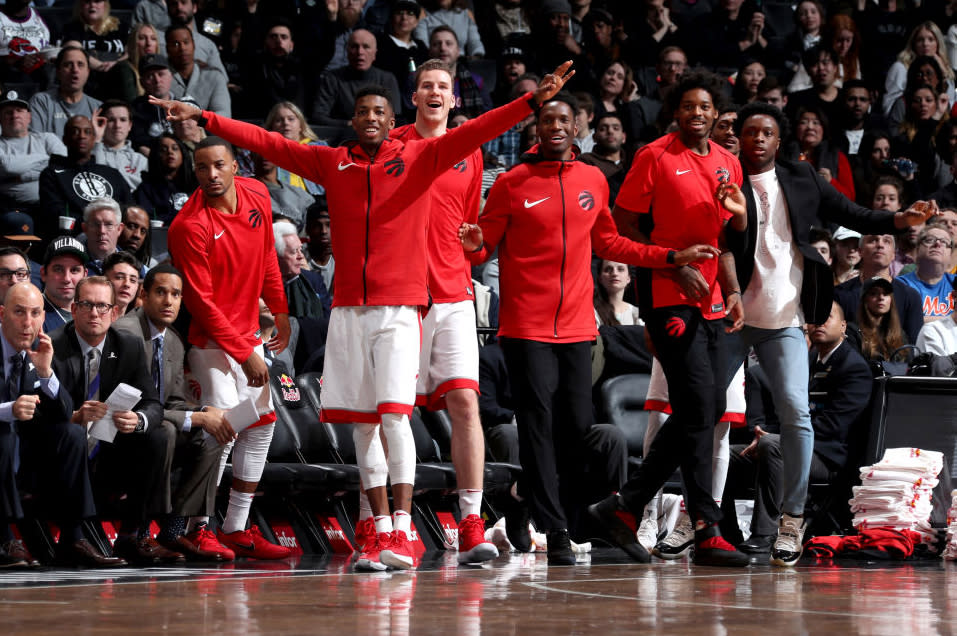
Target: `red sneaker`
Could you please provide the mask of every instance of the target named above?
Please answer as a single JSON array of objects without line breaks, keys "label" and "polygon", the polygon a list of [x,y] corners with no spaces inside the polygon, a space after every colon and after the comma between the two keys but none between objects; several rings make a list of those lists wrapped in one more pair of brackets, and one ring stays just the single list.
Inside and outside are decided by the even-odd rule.
[{"label": "red sneaker", "polygon": [[355,549],[356,553],[361,553],[376,547],[376,532],[373,518],[370,517],[363,520],[358,521],[355,527]]},{"label": "red sneaker", "polygon": [[186,549],[186,552],[198,560],[204,559],[218,561],[232,561],[236,558],[234,551],[223,545],[209,529],[204,525],[197,526],[194,530],[183,537],[195,550]]},{"label": "red sneaker", "polygon": [[221,543],[233,550],[237,556],[266,560],[274,560],[286,558],[291,556],[291,549],[268,542],[263,536],[257,525],[252,525],[248,530],[235,532],[227,534],[220,529],[217,530],[217,537]]},{"label": "red sneaker", "polygon": [[388,566],[398,569],[410,569],[414,567],[415,561],[411,546],[404,531],[394,531],[391,533],[378,533],[378,541],[381,561]]},{"label": "red sneaker", "polygon": [[389,567],[380,561],[380,545],[372,518],[359,522],[356,527],[356,540],[358,555],[355,565],[357,571],[373,572],[384,571]]},{"label": "red sneaker", "polygon": [[458,563],[463,564],[470,564],[479,563],[493,559],[499,556],[497,548],[492,543],[485,541],[485,534],[484,521],[476,514],[465,516],[460,522],[458,528]]}]

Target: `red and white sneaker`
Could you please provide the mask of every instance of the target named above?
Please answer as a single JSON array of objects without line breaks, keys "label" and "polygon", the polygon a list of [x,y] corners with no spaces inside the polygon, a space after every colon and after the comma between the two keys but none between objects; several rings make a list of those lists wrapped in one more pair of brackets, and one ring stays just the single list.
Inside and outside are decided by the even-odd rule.
[{"label": "red and white sneaker", "polygon": [[405,532],[396,530],[390,533],[378,533],[378,542],[380,550],[380,558],[381,562],[392,568],[405,570],[413,568],[415,564],[415,559],[412,549]]},{"label": "red and white sneaker", "polygon": [[495,545],[485,540],[485,531],[483,519],[474,513],[461,519],[458,528],[458,563],[463,564],[471,564],[484,562],[498,557],[499,553]]},{"label": "red and white sneaker", "polygon": [[235,552],[222,544],[216,537],[212,531],[208,530],[206,525],[202,524],[197,526],[193,531],[185,535],[185,539],[194,547],[197,558],[219,561],[231,561],[235,560]]},{"label": "red and white sneaker", "polygon": [[234,551],[236,556],[266,560],[274,560],[286,558],[291,556],[291,549],[274,544],[266,540],[257,526],[253,525],[247,530],[234,532],[229,534],[223,533],[221,529],[217,529],[217,537],[222,544]]},{"label": "red and white sneaker", "polygon": [[355,538],[358,555],[355,565],[356,571],[374,572],[383,571],[388,568],[380,559],[380,548],[374,522],[371,518],[359,522],[356,526]]}]

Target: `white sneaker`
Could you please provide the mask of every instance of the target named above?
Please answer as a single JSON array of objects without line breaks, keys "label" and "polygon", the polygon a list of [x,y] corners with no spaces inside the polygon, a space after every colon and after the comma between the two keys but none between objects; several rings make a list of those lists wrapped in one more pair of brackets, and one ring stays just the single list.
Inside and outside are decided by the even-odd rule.
[{"label": "white sneaker", "polygon": [[680,516],[674,530],[663,540],[657,543],[653,550],[653,554],[661,559],[672,560],[678,559],[689,553],[694,544],[695,533],[693,525],[688,514],[684,511]]},{"label": "white sneaker", "polygon": [[801,557],[803,548],[803,537],[805,529],[804,517],[793,517],[784,513],[779,523],[778,535],[771,552],[770,563],[777,566],[790,567],[794,566]]},{"label": "white sneaker", "polygon": [[646,518],[642,520],[637,532],[637,538],[639,543],[650,553],[658,541],[658,527],[657,520],[653,518]]}]

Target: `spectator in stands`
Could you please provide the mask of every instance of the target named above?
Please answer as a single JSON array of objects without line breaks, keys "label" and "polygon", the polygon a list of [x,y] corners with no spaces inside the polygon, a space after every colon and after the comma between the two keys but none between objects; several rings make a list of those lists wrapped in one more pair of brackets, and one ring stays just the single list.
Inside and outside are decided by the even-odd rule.
[{"label": "spectator in stands", "polygon": [[904,92],[893,104],[887,118],[888,125],[893,130],[899,127],[906,117],[912,98],[908,98],[917,88],[923,85],[929,86],[936,97],[933,119],[939,120],[949,115],[952,96],[948,95],[944,76],[936,58],[932,56],[917,56],[908,68],[906,75],[907,79]]},{"label": "spectator in stands", "polygon": [[153,382],[163,408],[163,420],[175,426],[175,463],[183,468],[178,487],[171,495],[172,510],[171,517],[165,520],[158,541],[170,550],[182,553],[190,560],[233,560],[232,552],[220,544],[210,532],[195,526],[213,514],[222,446],[233,438],[233,432],[220,409],[206,405],[202,409],[187,399],[187,390],[183,363],[185,355],[183,342],[172,326],[180,311],[183,285],[181,273],[170,265],[165,264],[148,271],[141,291],[142,305],[114,323],[116,329],[141,339]]},{"label": "spectator in stands", "polygon": [[908,104],[906,116],[899,126],[897,136],[891,141],[895,154],[906,157],[912,161],[910,171],[916,169],[915,177],[920,192],[933,192],[947,183],[949,179],[947,168],[934,148],[934,142],[940,123],[935,117],[937,113],[937,94],[933,88],[922,83],[905,93]]},{"label": "spectator in stands", "polygon": [[842,226],[836,229],[833,235],[834,247],[833,259],[831,265],[833,273],[834,284],[838,285],[858,276],[859,273],[857,269],[860,261],[860,233]]},{"label": "spectator in stands", "polygon": [[861,42],[861,35],[854,20],[850,16],[840,14],[832,16],[828,23],[827,28],[823,36],[825,41],[836,53],[838,60],[838,68],[837,77],[843,88],[847,87],[849,81],[862,79],[860,56]]},{"label": "spectator in stands", "polygon": [[578,133],[575,138],[574,143],[578,148],[581,154],[589,153],[593,148],[595,143],[593,136],[596,131],[591,127],[594,120],[594,101],[590,94],[583,92],[572,93],[578,104],[578,109],[576,113],[576,124],[578,129]]},{"label": "spectator in stands", "polygon": [[594,303],[596,316],[599,325],[623,325],[627,326],[643,324],[639,316],[638,307],[624,301],[624,293],[632,281],[628,264],[607,260],[600,261],[599,268],[598,283],[595,287]]},{"label": "spectator in stands", "polygon": [[927,21],[916,26],[911,32],[905,49],[899,53],[897,60],[886,70],[885,89],[882,101],[882,106],[885,116],[889,116],[895,103],[904,93],[907,81],[907,71],[913,61],[919,56],[930,56],[935,58],[942,73],[948,97],[953,101],[954,89],[954,74],[948,59],[948,51],[946,41],[938,26],[934,22]]},{"label": "spectator in stands", "polygon": [[756,60],[745,60],[744,64],[739,68],[733,82],[732,102],[737,105],[743,105],[756,100],[758,93],[758,88],[767,75],[767,71],[762,63]]},{"label": "spectator in stands", "polygon": [[855,198],[855,194],[852,170],[846,155],[831,144],[829,121],[821,108],[811,104],[797,108],[795,115],[796,124],[795,141],[789,145],[785,155],[791,160],[807,161],[815,168],[818,175],[853,202]]},{"label": "spectator in stands", "polygon": [[634,39],[634,44],[630,47],[631,61],[635,68],[650,67],[655,65],[662,50],[672,46],[681,46],[683,40],[687,35],[686,29],[687,21],[679,18],[672,13],[671,2],[664,0],[643,0],[637,10],[642,19],[632,26],[628,39]]},{"label": "spectator in stands", "polygon": [[167,9],[166,0],[138,0],[133,9],[133,24],[149,24],[154,26],[160,32],[164,32],[170,25],[170,18]]},{"label": "spectator in stands", "polygon": [[71,309],[75,294],[76,284],[86,276],[86,264],[89,260],[85,247],[76,239],[70,236],[59,236],[48,245],[40,273],[44,285],[43,289],[45,318],[44,319],[44,332],[50,333],[72,320]]},{"label": "spectator in stands", "polygon": [[[307,122],[301,110],[294,103],[282,101],[273,105],[266,118],[264,124],[265,129],[278,132],[288,139],[309,145],[329,145],[320,139]],[[324,193],[322,186],[303,179],[299,176],[277,167],[278,173],[278,178],[280,182],[300,189],[313,195],[320,195]],[[196,126],[195,122],[190,121],[191,125]]]},{"label": "spectator in stands", "polygon": [[[953,242],[957,245],[957,210],[952,206],[942,208],[939,215],[928,220],[927,226],[933,225],[943,227],[950,233]],[[951,262],[951,267],[948,271],[953,274],[957,274],[957,253],[955,253]]]},{"label": "spectator in stands", "polygon": [[[594,135],[594,147],[591,152],[582,154],[578,157],[582,162],[597,167],[609,182],[610,187],[612,181],[616,181],[616,186],[620,186],[620,180],[613,179],[617,175],[622,175],[626,170],[627,160],[623,151],[627,136],[623,129],[622,121],[617,113],[607,113],[598,118]],[[614,194],[617,194],[618,187],[613,187]]]},{"label": "spectator in stands", "polygon": [[295,44],[292,23],[285,19],[280,19],[267,29],[262,47],[262,56],[247,71],[243,94],[245,107],[249,116],[259,117],[280,100],[295,103],[301,110],[305,103],[305,82],[303,65],[295,50]]},{"label": "spectator in stands", "polygon": [[463,53],[468,57],[483,57],[485,53],[485,48],[483,44],[472,12],[469,8],[470,3],[465,0],[422,0],[426,13],[417,26],[414,33],[414,37],[423,41],[429,41],[431,34],[436,27],[443,25],[450,27],[454,32],[457,41],[461,46]]},{"label": "spectator in stands", "polygon": [[107,100],[95,114],[93,122],[97,137],[97,142],[94,147],[93,156],[95,162],[116,169],[125,179],[131,191],[136,189],[142,181],[142,172],[147,168],[147,158],[133,149],[129,136],[132,129],[132,111],[128,103],[115,100]]},{"label": "spectator in stands", "polygon": [[74,116],[69,119],[65,127],[64,140],[67,150],[67,156],[54,155],[40,177],[40,210],[36,219],[38,233],[45,241],[70,229],[74,235],[79,231],[79,223],[75,223],[72,228],[67,228],[59,217],[71,217],[76,221],[82,219],[82,211],[90,202],[100,198],[110,198],[116,201],[128,202],[130,198],[130,190],[123,176],[114,168],[96,163],[93,157],[95,134],[91,120],[84,116]]},{"label": "spectator in stands", "polygon": [[[870,207],[877,210],[899,211],[903,208],[904,199],[903,184],[898,178],[888,175],[881,175],[875,183],[874,195]],[[896,240],[896,251],[894,260],[889,267],[892,278],[898,276],[904,267],[914,262],[918,244],[917,238],[924,226],[920,224],[906,229],[899,233]]]},{"label": "spectator in stands", "polygon": [[41,172],[46,168],[52,154],[65,155],[67,151],[61,140],[54,134],[47,132],[30,132],[31,114],[28,103],[14,91],[7,91],[0,102],[0,201],[5,209],[18,208],[32,212],[39,201],[39,180]]},{"label": "spectator in stands", "polygon": [[[495,53],[510,47],[516,47],[527,51],[531,50],[530,46],[533,10],[528,4],[519,0],[495,0],[491,2],[475,3],[476,19],[482,40],[487,52]],[[532,68],[527,68],[519,74],[530,72]],[[504,96],[507,102],[507,92]]]},{"label": "spectator in stands", "polygon": [[136,302],[139,292],[139,286],[142,273],[142,264],[129,252],[120,250],[109,255],[103,262],[103,276],[112,283],[115,293],[115,307],[117,316],[122,317],[131,310],[136,308]]},{"label": "spectator in stands", "polygon": [[269,192],[274,216],[282,216],[289,220],[297,230],[301,230],[305,223],[306,210],[314,201],[314,197],[306,191],[283,183],[279,180],[277,166],[256,153],[252,153],[255,178],[263,183]]},{"label": "spectator in stands", "polygon": [[[201,141],[206,138],[206,133],[196,122],[190,121],[176,121],[172,123],[172,130],[173,134],[182,144],[186,152],[184,159],[192,159],[197,144]],[[193,98],[187,96],[182,98],[183,102],[199,106]]]},{"label": "spectator in stands", "polygon": [[536,64],[530,71],[544,74],[566,61],[571,60],[576,71],[576,77],[572,78],[567,90],[574,91],[587,91],[595,94],[595,87],[592,76],[593,70],[590,63],[571,33],[571,19],[572,7],[569,0],[543,0],[538,15],[538,24],[534,26],[531,33],[534,43],[531,49],[536,53]]},{"label": "spectator in stands", "polygon": [[[870,369],[859,353],[849,344],[845,343],[846,321],[839,305],[835,302],[826,321],[821,324],[808,325],[808,335],[813,346],[809,357],[810,371],[809,393],[814,396],[811,403],[811,423],[814,433],[809,476],[813,481],[830,481],[833,475],[844,468],[848,460],[848,443],[854,422],[861,416],[869,402],[873,381]],[[739,549],[750,554],[768,553],[775,539],[776,521],[781,511],[784,467],[782,457],[787,451],[782,445],[780,436],[756,428],[754,442],[738,454],[733,454],[730,473],[739,480],[749,481],[746,475],[753,470],[753,482],[757,492],[751,526],[751,537]]]},{"label": "spectator in stands", "polygon": [[81,48],[74,46],[64,46],[57,55],[55,66],[57,87],[32,95],[29,102],[32,115],[31,130],[37,132],[51,132],[62,138],[64,134],[67,120],[76,116],[82,116],[91,119],[102,102],[84,93],[90,72],[88,54]]},{"label": "spectator in stands", "polygon": [[401,93],[403,110],[407,118],[415,118],[409,95],[414,91],[410,83],[410,77],[415,69],[428,59],[429,55],[427,42],[428,38],[421,38],[413,35],[422,10],[419,4],[413,0],[399,0],[392,5],[387,32],[377,35],[377,52],[374,66],[389,72],[395,77]]},{"label": "spectator in stands", "polygon": [[316,202],[307,209],[305,232],[309,239],[306,256],[307,265],[322,276],[324,284],[331,298],[334,291],[334,282],[335,262],[332,252],[331,243],[330,218],[324,197],[319,197]]},{"label": "spectator in stands", "polygon": [[[953,312],[949,317],[928,323],[921,328],[916,344],[921,351],[943,356],[947,356],[957,353],[957,312]],[[953,284],[951,295],[951,305],[957,296],[957,279]]]},{"label": "spectator in stands", "polygon": [[711,133],[711,139],[716,143],[738,157],[740,150],[740,146],[739,141],[735,133],[734,125],[737,119],[737,112],[732,104],[724,104],[715,120]]},{"label": "spectator in stands", "polygon": [[759,84],[756,97],[756,101],[760,101],[774,106],[783,111],[787,109],[788,97],[784,88],[776,77],[772,76],[767,76]]},{"label": "spectator in stands", "polygon": [[884,128],[886,123],[880,115],[872,112],[872,103],[870,91],[866,85],[860,79],[850,79],[844,85],[841,96],[842,111],[841,118],[837,121],[838,127],[834,132],[833,138],[835,147],[850,158],[857,156],[865,133],[874,130]]},{"label": "spectator in stands", "polygon": [[603,70],[598,83],[599,89],[598,93],[599,99],[595,104],[595,115],[600,118],[604,113],[616,113],[621,120],[628,138],[634,141],[640,140],[649,141],[655,137],[654,126],[661,109],[661,103],[652,98],[639,96],[632,69],[622,61],[615,61]]},{"label": "spectator in stands", "polygon": [[103,275],[106,258],[120,250],[117,246],[119,236],[122,230],[122,213],[119,204],[114,200],[107,198],[100,198],[92,201],[84,208],[82,228],[86,238],[86,247],[89,258],[87,265],[87,276]]},{"label": "spectator in stands", "polygon": [[[495,163],[507,169],[512,167],[519,161],[525,130],[535,125],[535,114],[530,114],[527,118],[505,133],[485,145],[485,150],[491,161],[487,160],[486,163]],[[527,74],[516,81],[512,88],[511,100],[515,99],[536,87],[539,81],[538,76],[531,74]]]},{"label": "spectator in stands", "polygon": [[391,101],[396,104],[400,94],[396,79],[391,73],[372,66],[377,54],[375,35],[364,29],[357,29],[349,35],[347,47],[348,65],[338,68],[327,69],[320,77],[317,96],[313,112],[314,120],[323,125],[347,127],[351,118],[356,95],[362,88],[372,85],[381,85],[389,92]]},{"label": "spectator in stands", "polygon": [[86,278],[77,285],[77,296],[72,306],[73,322],[53,336],[54,364],[61,387],[72,399],[74,408],[71,421],[79,426],[108,416],[106,400],[121,382],[140,390],[143,396],[132,409],[111,411],[117,434],[112,443],[94,442],[90,463],[91,480],[97,501],[104,502],[110,496],[122,495],[120,535],[114,543],[114,551],[135,563],[175,563],[185,559],[182,554],[165,549],[152,539],[149,529],[150,519],[169,513],[169,479],[175,430],[172,425],[162,423],[162,409],[150,378],[140,340],[110,328],[116,317],[115,296],[110,282],[102,277]]},{"label": "spectator in stands", "polygon": [[348,41],[355,30],[369,27],[363,17],[363,10],[368,0],[339,0],[335,8],[330,2],[326,8],[324,19],[318,26],[317,40],[321,47],[317,52],[317,62],[316,69],[320,69],[324,72],[343,67],[348,64]]},{"label": "spectator in stands", "polygon": [[453,89],[456,99],[453,111],[463,111],[470,117],[474,117],[492,108],[492,101],[482,77],[472,73],[466,60],[460,57],[460,49],[456,34],[449,26],[439,26],[431,31],[429,42],[429,51],[430,57],[440,59],[452,69],[453,83]]},{"label": "spectator in stands", "polygon": [[8,0],[0,9],[0,80],[4,83],[31,83],[40,88],[45,88],[48,82],[46,74],[46,59],[43,53],[52,43],[50,30],[30,0]]},{"label": "spectator in stands", "polygon": [[163,133],[154,141],[148,162],[148,170],[143,176],[143,181],[134,194],[134,201],[151,215],[152,219],[160,219],[167,227],[196,188],[196,183],[193,171],[192,153],[186,148],[185,144],[169,133]]},{"label": "spectator in stands", "polygon": [[529,61],[523,49],[517,46],[506,46],[497,58],[498,62],[498,68],[496,85],[491,94],[493,104],[497,106],[507,103],[512,88],[518,79],[527,72]]},{"label": "spectator in stands", "polygon": [[858,158],[853,164],[857,202],[862,205],[870,205],[873,200],[877,181],[881,176],[892,176],[903,182],[904,198],[911,200],[919,199],[922,194],[919,190],[913,168],[913,162],[901,161],[902,157],[892,158],[892,136],[882,129],[864,133],[858,152]]},{"label": "spectator in stands", "polygon": [[89,91],[102,99],[119,98],[125,94],[124,84],[128,83],[133,86],[133,78],[122,76],[130,67],[119,63],[129,58],[125,48],[129,33],[129,25],[122,22],[112,14],[109,0],[74,0],[73,19],[64,26],[61,35],[64,45],[76,45],[88,52],[91,74]]},{"label": "spectator in stands", "polygon": [[723,0],[720,4],[712,9],[711,13],[696,20],[692,28],[695,34],[701,34],[696,38],[698,46],[696,58],[707,67],[717,69],[734,69],[739,67],[743,59],[748,57],[770,63],[772,53],[770,43],[775,35],[773,28],[768,24],[757,3],[740,0]]},{"label": "spectator in stands", "polygon": [[828,265],[832,265],[834,250],[834,242],[831,234],[828,230],[819,228],[812,228],[810,234],[810,243],[817,251]]},{"label": "spectator in stands", "polygon": [[841,306],[848,322],[857,322],[857,310],[860,300],[863,282],[878,276],[891,280],[899,320],[909,342],[915,342],[923,321],[923,316],[921,308],[921,297],[912,287],[897,279],[890,279],[889,267],[894,258],[896,242],[893,234],[864,234],[860,240],[860,250],[859,275],[835,287],[834,298]]},{"label": "spectator in stands", "polygon": [[795,126],[800,118],[797,114],[798,109],[802,107],[811,107],[824,114],[828,123],[840,121],[842,104],[839,99],[840,91],[836,84],[837,58],[833,51],[820,45],[815,45],[803,53],[804,64],[809,70],[812,82],[812,87],[801,91],[791,93],[788,99],[787,112]]},{"label": "spectator in stands", "polygon": [[[616,22],[611,13],[604,8],[598,7],[590,8],[591,0],[583,1],[579,0],[578,5],[582,5],[587,13],[585,18],[582,22],[583,32],[580,42],[583,46],[586,57],[594,68],[605,67],[614,60],[633,57],[629,51],[634,41],[629,41],[627,37],[621,38],[615,33]],[[575,17],[573,12],[572,25],[575,26]]]},{"label": "spectator in stands", "polygon": [[313,318],[320,319],[329,316],[332,300],[320,273],[305,269],[304,251],[296,227],[287,221],[275,221],[273,225],[274,240],[284,287],[289,308],[289,315],[298,318]]},{"label": "spectator in stands", "polygon": [[146,268],[150,268],[158,264],[151,253],[151,227],[149,214],[142,208],[132,204],[124,207],[122,229],[117,244],[119,248],[132,254]]},{"label": "spectator in stands", "polygon": [[861,333],[861,351],[865,359],[877,361],[906,361],[907,353],[897,350],[908,342],[901,328],[897,310],[894,304],[893,287],[889,280],[876,276],[864,284],[860,301],[857,311],[859,328]]},{"label": "spectator in stands", "polygon": [[938,224],[923,228],[919,236],[915,270],[899,277],[901,281],[913,287],[920,295],[924,322],[930,322],[949,315],[954,311],[951,295],[955,275],[948,272],[951,266],[953,247],[953,241],[949,232]]},{"label": "spectator in stands", "polygon": [[810,88],[812,84],[808,70],[802,60],[802,54],[811,47],[818,45],[830,48],[830,43],[822,39],[826,11],[822,3],[817,0],[803,0],[796,5],[794,19],[797,29],[788,36],[785,43],[787,59],[785,65],[788,69],[794,72],[788,87],[788,92],[793,93]]},{"label": "spectator in stands", "polygon": [[31,266],[25,253],[17,247],[9,246],[0,247],[0,304],[4,303],[7,292],[10,288],[18,283],[29,282],[31,278]]},{"label": "spectator in stands", "polygon": [[[188,27],[192,36],[195,61],[204,68],[215,68],[225,76],[226,72],[220,57],[218,48],[212,40],[198,31],[195,16],[198,7],[196,0],[165,0],[170,24],[165,30],[167,34],[171,28],[177,26],[184,26]],[[167,54],[172,55],[169,51],[169,43],[167,40]]]},{"label": "spectator in stands", "polygon": [[172,75],[167,58],[162,55],[155,54],[143,56],[139,65],[140,83],[145,93],[134,100],[131,107],[133,124],[130,137],[133,147],[139,152],[147,156],[153,140],[165,132],[173,133],[172,125],[166,120],[165,113],[157,107],[149,103],[148,99],[150,95],[163,99],[172,99]]},{"label": "spectator in stands", "polygon": [[[231,115],[231,102],[228,90],[225,72],[213,66],[203,67],[196,63],[194,58],[195,46],[193,33],[189,27],[173,25],[166,32],[165,37],[173,83],[172,88],[174,94],[191,96],[202,108],[227,117]],[[184,0],[169,0],[173,2]]]}]

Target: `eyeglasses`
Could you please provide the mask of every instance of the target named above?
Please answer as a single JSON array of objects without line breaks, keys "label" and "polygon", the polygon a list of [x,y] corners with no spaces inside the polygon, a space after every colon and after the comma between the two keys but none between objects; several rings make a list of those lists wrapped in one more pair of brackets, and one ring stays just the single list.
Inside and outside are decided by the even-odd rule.
[{"label": "eyeglasses", "polygon": [[926,237],[920,240],[920,244],[927,247],[934,247],[938,246],[952,248],[953,246],[952,242],[948,240],[940,238],[930,237]]},{"label": "eyeglasses", "polygon": [[83,301],[76,301],[75,303],[78,308],[88,313],[95,310],[98,315],[103,315],[110,311],[115,305],[104,303],[93,303],[85,300]]},{"label": "eyeglasses", "polygon": [[87,224],[90,225],[92,229],[97,230],[103,229],[109,232],[113,230],[117,227],[117,224],[112,222],[106,222],[92,221]]},{"label": "eyeglasses", "polygon": [[0,269],[0,280],[7,282],[11,282],[14,278],[18,281],[24,281],[28,279],[30,274],[29,270],[25,269],[9,270],[11,269]]}]

